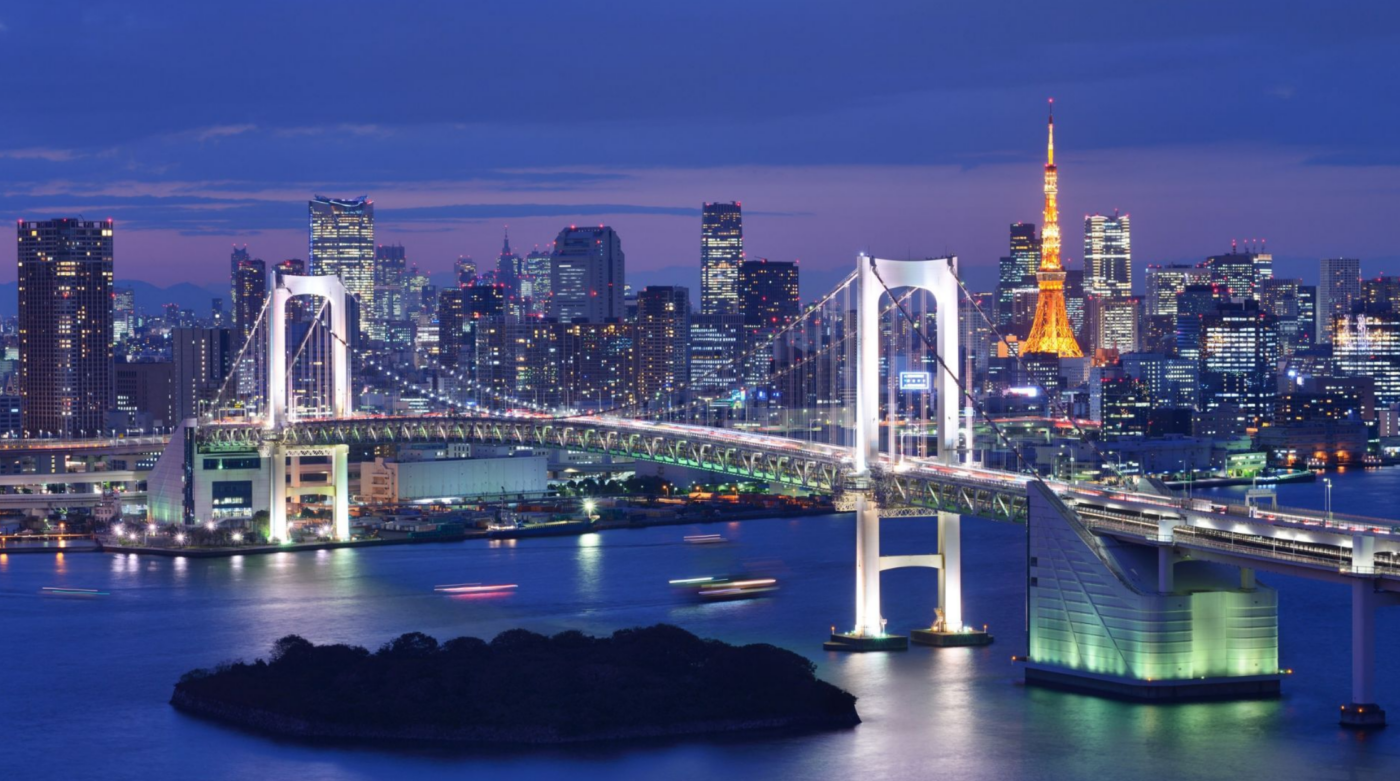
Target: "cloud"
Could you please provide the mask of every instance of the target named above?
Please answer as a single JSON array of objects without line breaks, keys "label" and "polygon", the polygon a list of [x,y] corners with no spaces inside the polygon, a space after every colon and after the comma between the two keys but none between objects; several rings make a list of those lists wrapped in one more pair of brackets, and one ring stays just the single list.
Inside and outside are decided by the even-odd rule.
[{"label": "cloud", "polygon": [[45,148],[24,148],[20,149],[0,150],[0,158],[23,160],[43,160],[51,162],[67,162],[85,156],[76,150]]},{"label": "cloud", "polygon": [[250,123],[241,124],[219,125],[208,127],[196,132],[197,141],[203,142],[219,138],[236,136],[255,131],[257,126]]}]

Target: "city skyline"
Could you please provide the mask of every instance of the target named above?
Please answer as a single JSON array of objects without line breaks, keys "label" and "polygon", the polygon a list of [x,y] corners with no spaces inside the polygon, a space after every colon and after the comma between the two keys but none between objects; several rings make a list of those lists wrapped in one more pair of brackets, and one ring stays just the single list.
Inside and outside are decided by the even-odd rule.
[{"label": "city skyline", "polygon": [[[624,24],[642,40],[661,40],[654,75],[633,73],[630,59],[607,54],[565,79],[544,66],[490,67],[431,44],[436,26],[347,13],[341,39],[412,45],[412,63],[376,63],[357,74],[355,100],[341,100],[348,83],[317,100],[290,78],[330,59],[329,43],[311,34],[257,62],[190,48],[216,25],[228,40],[305,33],[316,17],[309,9],[272,7],[254,24],[210,9],[91,11],[71,31],[81,39],[119,28],[103,45],[130,54],[143,45],[194,64],[203,89],[218,88],[220,104],[161,110],[174,83],[155,77],[146,58],[78,50],[51,75],[60,85],[104,73],[114,93],[75,108],[30,107],[25,120],[0,129],[0,211],[14,218],[113,217],[122,230],[122,278],[214,283],[228,243],[250,244],[266,259],[304,256],[302,203],[313,193],[370,193],[379,204],[379,242],[405,244],[426,270],[445,270],[460,253],[487,258],[507,222],[524,250],[547,241],[565,224],[609,224],[627,239],[634,272],[694,266],[694,220],[706,200],[746,201],[749,255],[802,261],[812,279],[845,266],[859,249],[887,256],[958,254],[972,279],[994,277],[1004,223],[1036,220],[1033,120],[1045,95],[1058,98],[1066,119],[1062,206],[1070,268],[1080,267],[1078,217],[1118,209],[1134,214],[1138,258],[1155,263],[1193,262],[1237,239],[1267,238],[1283,270],[1337,254],[1382,263],[1400,260],[1383,226],[1393,207],[1394,143],[1369,114],[1398,83],[1383,52],[1397,12],[1389,8],[1362,9],[1371,46],[1356,46],[1354,12],[1306,20],[1279,18],[1257,4],[1208,9],[1216,31],[1199,32],[1184,10],[1136,9],[1103,21],[1095,56],[1046,57],[1048,41],[1082,41],[1067,12],[959,9],[939,26],[995,22],[1026,43],[1008,59],[959,42],[957,74],[884,45],[881,57],[836,56],[819,62],[779,34],[783,17],[776,9],[746,9],[747,24],[725,29],[678,9],[635,8]],[[817,50],[845,51],[835,43],[872,28],[871,38],[895,43],[931,12],[896,6],[862,20],[823,10],[809,14]],[[15,9],[3,18],[1,61],[17,74],[34,49],[52,43],[50,9]],[[746,78],[725,83],[723,97],[701,77],[710,52],[742,54]],[[586,87],[614,97],[585,107],[564,127],[538,108]],[[447,80],[450,101],[402,78],[420,68],[464,76]],[[496,29],[530,30],[539,9],[499,9]],[[709,38],[675,35],[677,19],[701,25]],[[653,81],[676,83],[676,96],[655,100]],[[467,11],[441,6],[425,11],[446,22]],[[0,282],[12,279],[12,254],[0,252]],[[545,4],[565,24],[584,11]],[[1246,54],[1260,45],[1272,52],[1267,65]],[[1369,72],[1378,94],[1348,75]],[[1220,113],[1250,121],[1197,122]],[[799,62],[807,78],[789,78]]]}]

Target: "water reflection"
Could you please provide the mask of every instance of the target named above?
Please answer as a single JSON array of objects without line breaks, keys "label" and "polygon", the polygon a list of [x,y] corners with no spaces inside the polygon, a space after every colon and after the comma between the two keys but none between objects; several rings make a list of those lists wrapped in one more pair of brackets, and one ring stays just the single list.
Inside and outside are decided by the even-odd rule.
[{"label": "water reflection", "polygon": [[590,602],[596,600],[598,596],[602,570],[602,561],[603,553],[601,535],[597,533],[588,533],[578,536],[577,565],[577,584],[579,595],[583,600]]}]

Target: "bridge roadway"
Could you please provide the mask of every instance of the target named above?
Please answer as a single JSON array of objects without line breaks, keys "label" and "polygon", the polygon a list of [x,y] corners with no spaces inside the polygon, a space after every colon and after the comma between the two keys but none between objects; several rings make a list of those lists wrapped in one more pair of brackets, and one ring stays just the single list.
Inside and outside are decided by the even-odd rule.
[{"label": "bridge roadway", "polygon": [[[202,452],[249,451],[277,443],[291,448],[349,444],[456,442],[509,446],[562,448],[699,469],[729,476],[835,495],[847,487],[852,461],[850,448],[735,430],[602,416],[559,418],[528,416],[368,416],[331,420],[303,420],[276,432],[245,423],[209,423],[197,429],[196,440]],[[1400,521],[1336,515],[1291,508],[1255,507],[1049,480],[1045,481],[1093,532],[1132,543],[1173,549],[1191,557],[1341,582],[1362,578],[1374,579],[1379,589],[1400,592]],[[871,477],[881,505],[889,511],[912,515],[921,510],[950,512],[1001,521],[1025,522],[1029,476],[969,466],[947,466],[931,460],[908,459],[896,464],[876,463]]]}]

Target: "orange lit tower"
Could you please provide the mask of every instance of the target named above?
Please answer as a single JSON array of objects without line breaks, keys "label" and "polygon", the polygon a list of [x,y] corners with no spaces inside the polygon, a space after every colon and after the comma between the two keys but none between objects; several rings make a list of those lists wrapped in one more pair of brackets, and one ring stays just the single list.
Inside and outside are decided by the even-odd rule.
[{"label": "orange lit tower", "polygon": [[1039,353],[1052,353],[1062,357],[1082,357],[1083,353],[1075,337],[1067,314],[1064,295],[1065,272],[1060,255],[1061,242],[1058,221],[1057,192],[1057,171],[1054,161],[1053,130],[1053,98],[1049,120],[1049,134],[1044,179],[1045,202],[1043,219],[1041,263],[1037,275],[1039,291],[1034,322],[1030,335],[1021,350],[1022,354]]}]

